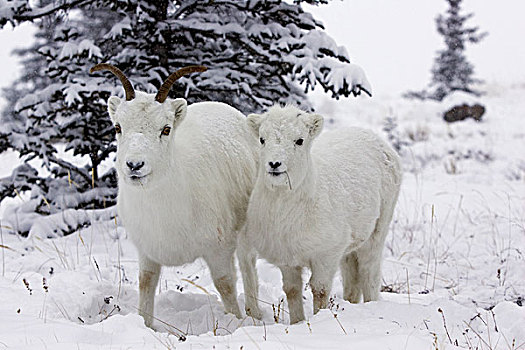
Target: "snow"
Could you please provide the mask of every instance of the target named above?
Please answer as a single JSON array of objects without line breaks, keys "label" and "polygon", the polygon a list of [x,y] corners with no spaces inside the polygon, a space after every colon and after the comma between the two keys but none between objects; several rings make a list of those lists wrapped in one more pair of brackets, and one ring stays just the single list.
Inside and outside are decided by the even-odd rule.
[{"label": "snow", "polygon": [[[125,231],[113,218],[111,210],[99,212],[68,212],[63,215],[91,215],[96,224],[64,237],[46,238],[53,225],[53,218],[34,226],[28,239],[9,234],[8,223],[14,214],[8,210],[3,215],[1,236],[1,268],[0,343],[8,348],[33,349],[153,349],[157,348],[202,349],[348,348],[367,349],[445,349],[466,348],[493,349],[525,349],[525,309],[519,305],[525,296],[525,263],[523,252],[525,245],[525,171],[522,144],[525,135],[521,118],[525,110],[521,97],[525,92],[525,86],[487,85],[488,94],[474,100],[462,94],[455,94],[441,103],[404,100],[397,97],[347,99],[336,101],[315,95],[317,110],[325,116],[327,129],[358,125],[370,128],[387,137],[383,129],[386,117],[394,118],[397,126],[394,130],[403,143],[400,150],[405,170],[402,190],[384,252],[383,284],[386,288],[381,301],[362,304],[351,304],[343,300],[340,276],[335,277],[331,308],[313,316],[311,291],[305,286],[307,322],[289,326],[286,304],[278,269],[262,260],[258,262],[261,304],[264,314],[263,323],[249,318],[241,320],[225,314],[207,268],[202,260],[179,267],[164,268],[157,292],[155,331],[146,328],[137,313],[138,293],[138,273],[137,254]],[[488,108],[482,122],[466,121],[450,124],[443,122],[440,115],[453,104],[481,102]],[[239,277],[238,300],[243,307],[244,297]],[[12,157],[2,155],[1,161],[13,162]],[[302,279],[307,280],[309,275],[306,270]]]},{"label": "snow", "polygon": [[46,216],[37,216],[33,223],[29,232],[29,237],[38,237],[42,239],[51,238],[55,238],[63,235],[63,232],[67,232],[71,227],[75,227],[80,223],[89,223],[92,219],[99,220],[103,219],[110,220],[116,216],[116,207],[109,207],[111,208],[90,211],[73,209],[67,209],[61,212],[60,212]]},{"label": "snow", "polygon": [[372,88],[362,68],[353,64],[342,65],[337,61],[329,57],[324,57],[318,61],[321,68],[326,68],[330,69],[327,78],[328,85],[334,86],[335,92],[344,88],[344,84],[347,84],[353,88],[359,86],[365,89],[370,93],[372,93]]},{"label": "snow", "polygon": [[79,93],[80,92],[85,90],[85,87],[80,84],[70,84],[64,91],[65,97],[65,101],[68,106],[72,106],[75,102],[80,102],[81,100]]},{"label": "snow", "polygon": [[122,35],[123,31],[126,30],[131,30],[131,22],[130,18],[126,16],[127,17],[123,18],[120,22],[113,26],[106,36],[107,37],[111,37],[109,38],[115,39],[121,35]]},{"label": "snow", "polygon": [[94,44],[92,40],[84,39],[78,43],[74,42],[68,42],[64,43],[61,50],[59,55],[59,59],[70,58],[82,53],[87,50],[88,56],[90,58],[93,56],[102,57],[102,53],[99,47]]}]

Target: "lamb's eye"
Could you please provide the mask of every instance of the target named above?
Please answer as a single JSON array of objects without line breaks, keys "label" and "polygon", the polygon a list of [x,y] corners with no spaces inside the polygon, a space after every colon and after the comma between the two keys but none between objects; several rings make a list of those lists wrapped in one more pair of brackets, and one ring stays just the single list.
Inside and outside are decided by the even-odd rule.
[{"label": "lamb's eye", "polygon": [[122,132],[120,124],[115,124],[114,129],[115,127],[115,131],[117,134],[121,134],[121,132]]},{"label": "lamb's eye", "polygon": [[304,140],[301,138],[300,138],[296,140],[295,143],[295,144],[300,146],[301,145],[303,144]]},{"label": "lamb's eye", "polygon": [[265,144],[265,139],[261,137],[259,140],[262,146],[263,145]]},{"label": "lamb's eye", "polygon": [[170,126],[165,126],[162,131],[161,135],[166,135],[166,136],[170,134],[171,128]]}]

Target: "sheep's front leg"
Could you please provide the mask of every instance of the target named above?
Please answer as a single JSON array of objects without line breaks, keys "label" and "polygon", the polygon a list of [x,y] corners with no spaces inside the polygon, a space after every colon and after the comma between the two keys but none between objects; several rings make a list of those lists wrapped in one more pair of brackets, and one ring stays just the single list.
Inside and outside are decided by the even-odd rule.
[{"label": "sheep's front leg", "polygon": [[230,251],[215,251],[216,254],[212,254],[204,258],[210,270],[214,284],[221,297],[226,313],[232,313],[238,318],[242,318],[237,300],[236,281],[236,274],[234,266],[234,250]]},{"label": "sheep's front leg", "polygon": [[313,297],[313,310],[314,314],[318,313],[319,309],[327,308],[328,302],[333,280],[334,275],[337,268],[337,264],[331,264],[328,262],[320,261],[316,261],[311,263],[311,267],[312,273],[310,280],[310,286],[312,291]]},{"label": "sheep's front leg", "polygon": [[154,300],[156,287],[159,279],[161,266],[144,256],[139,256],[139,313],[144,319],[146,326],[151,328],[154,316]]},{"label": "sheep's front leg", "polygon": [[303,306],[302,297],[302,267],[279,266],[282,274],[283,288],[286,295],[289,309],[290,319],[290,324],[292,324],[305,320],[304,310]]},{"label": "sheep's front leg", "polygon": [[239,243],[237,254],[243,281],[245,298],[245,308],[246,314],[260,320],[262,317],[262,312],[259,307],[258,302],[258,280],[256,266],[256,252],[243,244]]}]

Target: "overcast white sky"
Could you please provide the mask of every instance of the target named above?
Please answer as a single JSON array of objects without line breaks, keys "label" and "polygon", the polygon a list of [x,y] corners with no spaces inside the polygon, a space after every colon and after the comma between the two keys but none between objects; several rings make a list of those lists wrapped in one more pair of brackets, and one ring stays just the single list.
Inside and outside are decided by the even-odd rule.
[{"label": "overcast white sky", "polygon": [[[316,16],[324,22],[326,29],[338,44],[346,46],[352,61],[365,69],[376,95],[391,91],[395,93],[422,88],[430,81],[430,71],[436,50],[444,47],[441,37],[437,34],[434,19],[438,13],[442,13],[448,8],[445,0],[332,0],[329,5],[314,9]],[[464,13],[474,12],[474,16],[467,24],[480,26],[482,30],[490,33],[481,43],[471,46],[467,51],[467,57],[474,64],[477,76],[489,82],[508,83],[525,83],[525,0],[464,0],[463,5]]]},{"label": "overcast white sky", "polygon": [[[422,89],[430,79],[430,71],[435,53],[443,44],[435,28],[434,17],[446,9],[446,2],[441,0],[334,0],[328,4],[315,8],[308,7],[316,17],[324,22],[327,32],[340,44],[346,47],[353,62],[362,66],[367,74],[376,96],[388,93],[401,93],[409,89]],[[463,6],[466,12],[474,12],[475,16],[469,24],[480,26],[482,30],[489,32],[489,36],[482,42],[467,49],[468,58],[474,63],[478,77],[490,82],[509,83],[525,83],[525,10],[525,0],[465,0]],[[14,47],[29,44],[31,35],[27,27],[14,30],[7,28],[0,31],[0,86],[7,86],[18,73],[16,62],[9,54]]]}]

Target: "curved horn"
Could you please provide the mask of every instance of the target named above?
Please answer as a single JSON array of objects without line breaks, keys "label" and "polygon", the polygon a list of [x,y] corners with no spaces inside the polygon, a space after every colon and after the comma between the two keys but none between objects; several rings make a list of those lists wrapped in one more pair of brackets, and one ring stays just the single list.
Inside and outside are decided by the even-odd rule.
[{"label": "curved horn", "polygon": [[135,93],[134,89],[132,85],[128,79],[121,70],[114,66],[106,63],[101,63],[94,66],[90,69],[90,74],[96,71],[100,71],[107,70],[113,73],[117,77],[119,78],[125,90],[126,97],[126,101],[129,101],[135,98]]},{"label": "curved horn", "polygon": [[195,72],[203,72],[207,70],[207,68],[203,66],[188,66],[180,69],[173,73],[167,78],[159,89],[156,95],[155,100],[161,103],[165,101],[172,86],[176,80],[185,75]]}]

